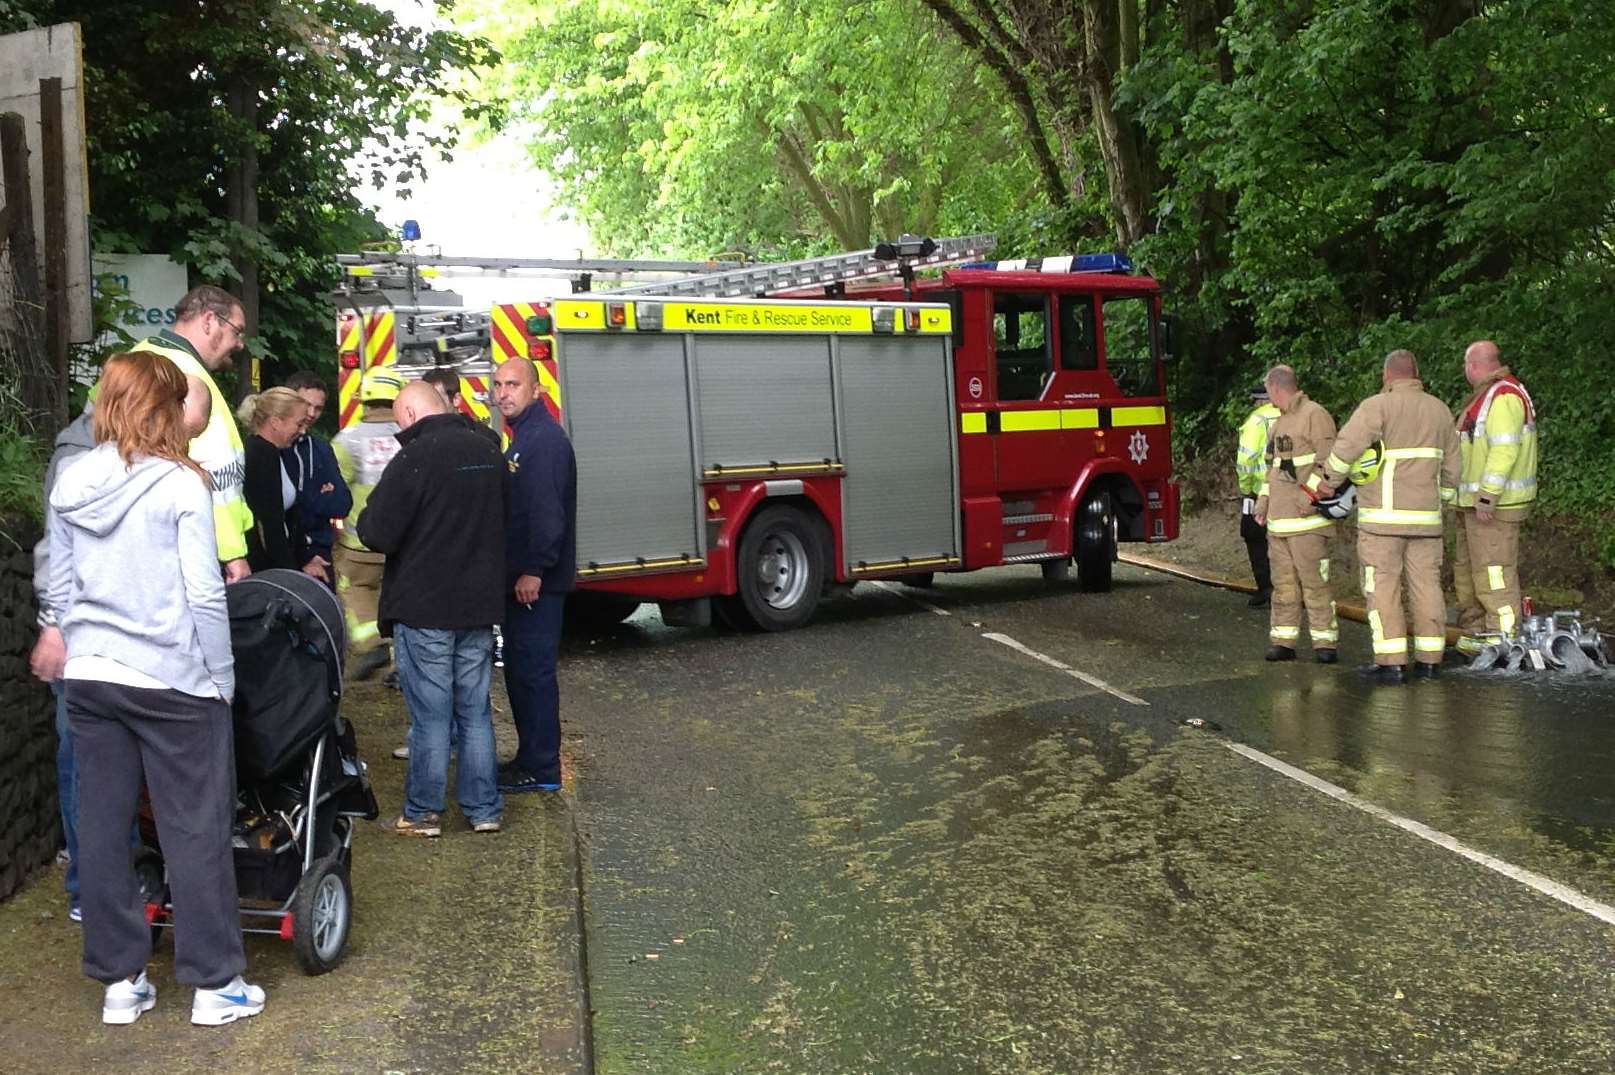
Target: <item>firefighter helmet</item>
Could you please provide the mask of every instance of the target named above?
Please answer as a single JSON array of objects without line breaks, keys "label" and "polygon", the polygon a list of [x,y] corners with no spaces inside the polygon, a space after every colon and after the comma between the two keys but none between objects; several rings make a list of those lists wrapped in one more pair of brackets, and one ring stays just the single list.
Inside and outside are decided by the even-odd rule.
[{"label": "firefighter helmet", "polygon": [[367,371],[364,376],[361,391],[361,399],[366,402],[390,402],[396,399],[406,382],[399,374],[384,368],[378,368]]},{"label": "firefighter helmet", "polygon": [[1315,503],[1316,510],[1325,517],[1334,520],[1346,519],[1354,509],[1356,497],[1356,486],[1348,483],[1342,489],[1331,496],[1317,499]]},{"label": "firefighter helmet", "polygon": [[1350,482],[1355,485],[1370,484],[1377,478],[1384,459],[1384,446],[1382,441],[1376,441],[1354,462],[1347,475]]}]

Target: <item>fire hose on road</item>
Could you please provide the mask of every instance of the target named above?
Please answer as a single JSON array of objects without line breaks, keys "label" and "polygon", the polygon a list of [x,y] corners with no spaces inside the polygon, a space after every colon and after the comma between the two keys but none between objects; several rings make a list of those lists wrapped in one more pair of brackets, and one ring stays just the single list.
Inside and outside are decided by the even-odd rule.
[{"label": "fire hose on road", "polygon": [[[1593,624],[1583,624],[1580,610],[1561,610],[1545,615],[1524,616],[1517,633],[1511,639],[1498,635],[1484,637],[1485,646],[1473,655],[1469,667],[1473,670],[1518,673],[1552,670],[1578,675],[1615,667],[1615,644]],[[1240,592],[1254,592],[1254,585],[1219,578],[1153,559],[1125,553],[1118,557],[1124,562],[1185,579]],[[1367,623],[1366,609],[1360,605],[1337,602],[1338,615],[1357,622]],[[1456,646],[1461,634],[1456,628],[1448,627],[1447,644]]]}]

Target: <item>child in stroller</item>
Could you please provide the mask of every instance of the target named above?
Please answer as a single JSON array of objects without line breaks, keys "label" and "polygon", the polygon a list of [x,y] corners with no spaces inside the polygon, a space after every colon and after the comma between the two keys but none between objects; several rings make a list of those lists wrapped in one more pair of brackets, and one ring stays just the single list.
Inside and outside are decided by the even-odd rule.
[{"label": "child in stroller", "polygon": [[[340,606],[328,587],[299,571],[276,569],[257,573],[226,588],[236,679],[233,710],[237,774],[237,807],[234,854],[244,930],[289,939],[305,972],[318,975],[335,967],[345,952],[353,908],[350,868],[353,818],[374,819],[379,811],[350,725],[340,714],[345,626]],[[173,922],[161,854],[149,810],[142,808],[136,870],[154,939]]]}]

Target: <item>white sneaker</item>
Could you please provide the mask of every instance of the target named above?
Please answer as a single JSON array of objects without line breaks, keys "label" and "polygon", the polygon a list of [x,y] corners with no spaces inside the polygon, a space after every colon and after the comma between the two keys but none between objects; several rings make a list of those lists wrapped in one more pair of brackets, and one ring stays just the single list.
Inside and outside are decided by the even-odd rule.
[{"label": "white sneaker", "polygon": [[214,989],[195,989],[191,1021],[197,1025],[217,1026],[258,1014],[264,1009],[265,995],[263,989],[257,986],[248,984],[238,974],[232,981],[221,987]]},{"label": "white sneaker", "polygon": [[156,1000],[156,990],[147,980],[144,969],[134,980],[118,980],[106,987],[103,1005],[103,1023],[115,1025],[133,1024],[140,1015],[154,1007]]}]

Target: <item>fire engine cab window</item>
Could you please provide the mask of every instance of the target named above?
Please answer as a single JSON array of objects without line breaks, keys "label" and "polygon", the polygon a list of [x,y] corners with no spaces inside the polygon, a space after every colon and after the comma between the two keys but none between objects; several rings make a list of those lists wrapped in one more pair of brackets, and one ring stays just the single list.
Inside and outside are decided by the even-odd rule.
[{"label": "fire engine cab window", "polygon": [[1002,400],[1030,400],[1039,398],[1051,372],[1047,304],[1043,296],[997,295],[994,302],[994,329],[997,370],[997,399]]},{"label": "fire engine cab window", "polygon": [[1157,392],[1153,342],[1150,323],[1149,299],[1145,297],[1107,299],[1103,305],[1105,367],[1123,395],[1153,395]]},{"label": "fire engine cab window", "polygon": [[1058,298],[1060,368],[1064,370],[1089,371],[1098,369],[1093,298],[1089,296],[1066,296]]}]

